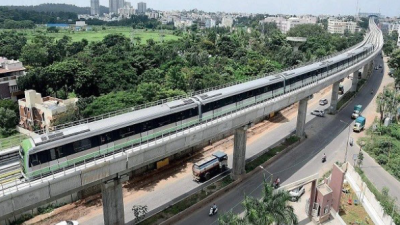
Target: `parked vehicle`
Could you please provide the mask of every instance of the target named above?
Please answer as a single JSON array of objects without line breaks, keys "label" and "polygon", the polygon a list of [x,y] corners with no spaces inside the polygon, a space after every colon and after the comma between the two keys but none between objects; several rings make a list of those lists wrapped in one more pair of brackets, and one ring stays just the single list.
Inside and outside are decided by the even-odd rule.
[{"label": "parked vehicle", "polygon": [[290,191],[289,190],[289,194],[291,197],[291,201],[298,201],[299,198],[305,193],[305,189],[304,186],[299,186],[301,187],[297,187],[297,188]]},{"label": "parked vehicle", "polygon": [[382,68],[382,65],[380,63],[379,68]]},{"label": "parked vehicle", "polygon": [[223,171],[227,169],[228,155],[224,153],[219,151],[214,153],[213,152],[212,156],[202,160],[198,162],[193,165],[192,169],[194,180],[200,181],[201,180],[207,180],[211,178],[214,175]]},{"label": "parked vehicle", "polygon": [[66,220],[67,221],[63,221],[56,224],[57,225],[79,225],[78,221]]},{"label": "parked vehicle", "polygon": [[328,100],[326,99],[322,99],[319,101],[319,105],[324,105],[328,104]]},{"label": "parked vehicle", "polygon": [[320,117],[324,117],[325,112],[322,110],[313,110],[311,113],[311,115],[319,116]]},{"label": "parked vehicle", "polygon": [[353,112],[351,116],[352,119],[355,119],[361,115],[362,105],[355,105],[354,108]]},{"label": "parked vehicle", "polygon": [[342,94],[340,95],[344,94],[344,86],[341,84],[339,84],[339,94]]},{"label": "parked vehicle", "polygon": [[353,129],[353,131],[357,132],[361,132],[364,128],[365,127],[366,119],[365,117],[360,116],[356,119]]},{"label": "parked vehicle", "polygon": [[373,68],[376,70],[378,70],[378,67]]}]

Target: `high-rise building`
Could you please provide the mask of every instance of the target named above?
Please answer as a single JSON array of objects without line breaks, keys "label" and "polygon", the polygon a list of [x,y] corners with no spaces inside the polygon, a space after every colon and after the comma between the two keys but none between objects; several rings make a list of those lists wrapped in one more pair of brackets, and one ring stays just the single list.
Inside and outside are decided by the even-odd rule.
[{"label": "high-rise building", "polygon": [[112,13],[118,14],[118,9],[123,8],[125,4],[124,1],[125,0],[109,0],[109,12]]},{"label": "high-rise building", "polygon": [[145,14],[146,10],[146,3],[144,2],[140,2],[138,3],[137,12],[139,14]]},{"label": "high-rise building", "polygon": [[99,0],[91,0],[91,15],[100,15],[100,7]]}]

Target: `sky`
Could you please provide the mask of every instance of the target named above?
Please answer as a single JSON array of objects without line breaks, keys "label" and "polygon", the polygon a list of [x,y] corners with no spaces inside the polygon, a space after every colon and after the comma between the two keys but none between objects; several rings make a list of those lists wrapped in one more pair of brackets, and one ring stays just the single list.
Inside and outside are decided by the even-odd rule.
[{"label": "sky", "polygon": [[[189,10],[195,8],[209,12],[214,12],[218,11],[229,12],[262,13],[275,14],[293,14],[297,15],[306,14],[321,15],[319,14],[340,15],[354,15],[357,11],[357,1],[358,1],[358,7],[361,12],[379,12],[386,16],[400,16],[400,0],[126,0],[130,2],[136,9],[138,1],[143,1],[147,3],[147,7],[159,10]],[[0,0],[0,5],[35,5],[45,3],[60,3],[73,4],[79,6],[90,6],[90,0],[11,0]],[[100,0],[100,4],[108,7],[108,0]]]}]

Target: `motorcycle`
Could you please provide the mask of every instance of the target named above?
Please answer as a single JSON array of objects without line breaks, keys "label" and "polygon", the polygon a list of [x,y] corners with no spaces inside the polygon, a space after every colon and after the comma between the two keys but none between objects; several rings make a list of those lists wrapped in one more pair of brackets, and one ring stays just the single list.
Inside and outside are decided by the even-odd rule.
[{"label": "motorcycle", "polygon": [[278,182],[274,182],[273,186],[275,190],[276,189],[279,188],[280,184]]},{"label": "motorcycle", "polygon": [[322,159],[322,163],[325,163],[326,161],[326,157],[323,157]]},{"label": "motorcycle", "polygon": [[215,211],[213,207],[211,207],[209,212],[209,216],[212,216],[216,214],[218,210],[218,207],[215,208]]}]

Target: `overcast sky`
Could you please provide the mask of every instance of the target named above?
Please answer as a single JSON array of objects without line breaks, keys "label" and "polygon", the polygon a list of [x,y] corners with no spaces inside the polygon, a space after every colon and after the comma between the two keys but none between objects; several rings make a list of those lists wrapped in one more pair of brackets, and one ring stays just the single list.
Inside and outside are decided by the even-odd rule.
[{"label": "overcast sky", "polygon": [[[357,11],[357,0],[143,0],[147,3],[147,7],[160,10],[180,10],[185,9],[187,10],[196,8],[200,10],[211,12],[217,11],[232,12],[263,13],[275,14],[279,13],[286,14],[312,14],[316,15],[320,14],[343,15],[354,15]],[[400,16],[400,0],[358,0],[361,12],[380,12],[386,16]],[[35,5],[45,3],[61,3],[74,4],[78,6],[90,6],[90,0],[14,0],[10,1],[6,0],[0,0],[0,5]],[[108,7],[108,0],[100,0],[100,4]],[[131,0],[132,5],[136,8],[137,4],[140,0]]]}]

